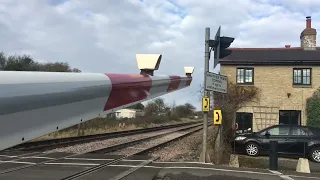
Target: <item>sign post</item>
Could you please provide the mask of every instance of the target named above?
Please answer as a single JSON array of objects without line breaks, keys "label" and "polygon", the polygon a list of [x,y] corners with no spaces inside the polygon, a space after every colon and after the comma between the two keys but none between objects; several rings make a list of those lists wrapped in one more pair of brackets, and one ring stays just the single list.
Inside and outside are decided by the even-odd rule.
[{"label": "sign post", "polygon": [[[205,53],[204,66],[205,64],[204,71],[204,85],[208,84],[206,82],[207,78],[206,77],[207,72],[209,72],[209,68],[210,50],[209,42],[210,40],[210,29],[208,26],[205,30]],[[204,162],[204,163],[206,162],[207,154],[207,135],[208,117],[208,111],[203,111],[203,147],[202,152],[200,156],[200,161]],[[203,97],[204,99],[208,97],[209,97],[209,92],[204,86],[204,90]],[[208,104],[210,110],[210,103],[209,105]],[[205,110],[207,110],[206,108]]]},{"label": "sign post", "polygon": [[[213,86],[209,87],[211,86],[207,87],[210,88],[215,92],[219,92],[226,93],[227,91],[227,77],[222,77],[219,71],[219,74],[213,75],[211,76],[213,83],[212,81]],[[221,44],[220,37],[221,27],[220,25],[215,36],[215,42],[216,46],[214,48],[214,68],[216,67],[219,62],[220,56],[220,48]],[[219,126],[220,143],[220,147],[222,147],[223,135],[223,130],[222,121],[218,121],[221,123],[219,124],[214,123]],[[220,111],[220,116],[222,119],[221,109]],[[214,99],[214,96],[213,97]]]},{"label": "sign post", "polygon": [[[207,152],[207,134],[208,112],[210,109],[210,102],[208,106],[204,107],[204,99],[210,97],[210,90],[213,94],[213,92],[227,93],[227,76],[221,76],[220,74],[210,73],[209,70],[210,50],[210,46],[214,51],[214,69],[219,62],[219,58],[228,55],[228,51],[226,50],[231,44],[235,39],[231,37],[220,37],[221,25],[217,31],[214,40],[210,40],[210,29],[208,26],[205,30],[205,49],[204,78],[204,82],[203,105],[203,149],[200,156],[200,161],[206,162]],[[222,115],[220,109],[220,118],[221,118],[219,126],[220,136],[220,143],[222,143]],[[214,96],[212,93],[212,101],[214,102]],[[212,105],[213,109],[214,109],[214,104]]]}]

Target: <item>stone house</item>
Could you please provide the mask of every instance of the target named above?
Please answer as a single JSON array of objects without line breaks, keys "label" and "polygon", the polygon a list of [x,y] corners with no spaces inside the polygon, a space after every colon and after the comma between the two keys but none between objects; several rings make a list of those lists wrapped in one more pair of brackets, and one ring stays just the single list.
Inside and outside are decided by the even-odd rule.
[{"label": "stone house", "polygon": [[320,85],[320,47],[316,47],[316,38],[317,30],[311,27],[311,17],[307,17],[306,22],[306,27],[301,33],[300,37],[301,47],[292,47],[286,44],[284,48],[228,48],[229,54],[220,60],[220,73],[228,77],[231,82],[246,86],[255,86],[261,88],[260,102],[248,104],[237,112],[237,121],[240,133],[248,131],[257,131],[274,124],[300,124],[305,125],[307,120],[305,108],[306,108],[306,101]]}]

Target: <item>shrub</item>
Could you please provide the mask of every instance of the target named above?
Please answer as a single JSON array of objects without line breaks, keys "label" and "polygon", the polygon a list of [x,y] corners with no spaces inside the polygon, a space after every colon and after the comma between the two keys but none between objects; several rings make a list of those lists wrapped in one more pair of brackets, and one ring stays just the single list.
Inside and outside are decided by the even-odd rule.
[{"label": "shrub", "polygon": [[319,127],[320,127],[320,88],[318,88],[317,91],[315,91],[311,97],[306,100],[306,106],[307,124],[308,126]]},{"label": "shrub", "polygon": [[[234,138],[234,134],[232,128],[235,122],[236,116],[236,112],[242,107],[246,105],[250,102],[259,101],[260,90],[254,86],[241,86],[228,82],[228,91],[226,94],[220,93],[214,93],[214,109],[222,109],[223,125],[223,147],[219,147],[226,150],[231,148],[231,142]],[[216,163],[223,163],[229,160],[230,152],[223,151],[225,152],[222,154],[216,153],[217,156],[215,158]],[[218,137],[216,133],[212,142],[217,143],[216,138]],[[213,147],[217,147],[216,143]]]}]

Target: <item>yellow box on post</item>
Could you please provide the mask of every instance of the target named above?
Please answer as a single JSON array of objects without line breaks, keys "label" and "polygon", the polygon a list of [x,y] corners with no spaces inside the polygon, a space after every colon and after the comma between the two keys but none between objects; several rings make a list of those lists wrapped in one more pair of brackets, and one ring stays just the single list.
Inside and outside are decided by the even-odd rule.
[{"label": "yellow box on post", "polygon": [[222,115],[221,110],[214,110],[213,114],[214,112],[213,116],[214,118],[214,124],[217,125],[221,125],[222,123]]},{"label": "yellow box on post", "polygon": [[204,112],[208,112],[210,109],[210,98],[206,97],[204,98],[202,98],[202,111]]}]

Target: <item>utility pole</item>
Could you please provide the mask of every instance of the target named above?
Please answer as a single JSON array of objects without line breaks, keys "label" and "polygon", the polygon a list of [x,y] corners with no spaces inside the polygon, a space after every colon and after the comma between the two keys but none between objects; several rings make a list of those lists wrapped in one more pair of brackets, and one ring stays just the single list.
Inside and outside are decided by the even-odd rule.
[{"label": "utility pole", "polygon": [[[235,39],[231,37],[220,37],[221,26],[219,26],[214,40],[210,40],[210,28],[208,27],[205,28],[205,61],[204,66],[205,64],[204,71],[204,91],[202,100],[203,122],[203,148],[200,157],[200,161],[205,162],[208,156],[207,151],[207,142],[208,120],[208,113],[210,109],[210,98],[213,102],[212,108],[214,111],[214,92],[221,92],[226,93],[228,87],[225,87],[225,92],[214,88],[213,86],[218,86],[216,82],[211,79],[218,76],[212,76],[213,73],[209,72],[210,49],[210,46],[214,51],[214,69],[219,62],[219,59],[224,57],[231,53],[227,49]],[[220,142],[220,148],[222,141],[222,119],[218,118],[220,122],[215,124],[220,124],[219,128]],[[212,91],[212,97],[211,99],[210,91]],[[221,73],[217,73],[219,78],[220,74]],[[225,85],[227,82],[225,79]],[[208,81],[209,85],[207,86]]]},{"label": "utility pole", "polygon": [[214,64],[213,68],[215,68],[219,62],[220,54],[220,42],[221,44],[220,37],[221,27],[220,25],[216,33],[214,42],[212,47],[214,48]]},{"label": "utility pole", "polygon": [[[216,67],[219,62],[220,56],[220,35],[221,27],[220,25],[215,36],[215,46],[213,47],[214,49],[214,64],[213,68],[217,68]],[[223,143],[223,125],[221,125],[223,124],[219,125],[219,130],[218,128],[219,134],[219,139],[220,137],[219,144],[219,148],[221,148]],[[221,72],[217,73],[220,74],[220,73]],[[213,97],[214,100],[214,95]],[[214,94],[214,92],[212,93]],[[217,148],[216,149],[217,151]]]},{"label": "utility pole", "polygon": [[[208,26],[205,30],[205,61],[204,66],[205,64],[204,73],[204,89],[203,98],[210,98],[209,90],[208,92],[205,87],[206,85],[206,73],[209,72],[209,68],[210,50],[209,42],[210,38],[210,29]],[[207,152],[207,138],[208,120],[208,111],[204,111],[203,118],[203,146],[202,153],[200,158],[200,162],[201,161],[205,163],[206,162]],[[210,107],[210,102],[209,105]]]}]

